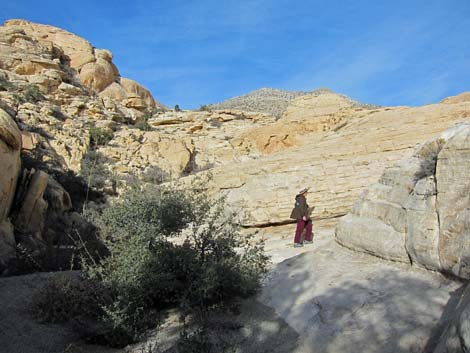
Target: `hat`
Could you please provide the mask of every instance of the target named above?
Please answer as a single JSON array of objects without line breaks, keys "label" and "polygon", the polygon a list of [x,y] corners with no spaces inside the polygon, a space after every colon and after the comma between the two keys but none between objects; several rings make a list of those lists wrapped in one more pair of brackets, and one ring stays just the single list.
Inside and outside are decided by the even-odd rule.
[{"label": "hat", "polygon": [[301,190],[300,190],[298,194],[300,195],[301,194],[305,194],[303,193],[308,192],[309,188],[305,188]]}]

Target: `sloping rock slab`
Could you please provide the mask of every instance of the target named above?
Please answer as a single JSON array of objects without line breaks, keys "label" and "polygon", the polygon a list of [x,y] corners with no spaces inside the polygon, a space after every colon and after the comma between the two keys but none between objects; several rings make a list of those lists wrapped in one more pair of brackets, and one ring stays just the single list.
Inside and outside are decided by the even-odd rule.
[{"label": "sloping rock slab", "polygon": [[386,262],[367,254],[354,252],[340,246],[334,242],[332,230],[318,232],[314,240],[314,244],[303,248],[311,247],[312,252],[307,252],[280,263],[273,268],[261,294],[260,299],[263,303],[273,308],[300,335],[298,348],[293,352],[389,353],[422,352],[434,330],[451,295],[461,284],[449,280],[437,273],[429,272],[403,264]]}]

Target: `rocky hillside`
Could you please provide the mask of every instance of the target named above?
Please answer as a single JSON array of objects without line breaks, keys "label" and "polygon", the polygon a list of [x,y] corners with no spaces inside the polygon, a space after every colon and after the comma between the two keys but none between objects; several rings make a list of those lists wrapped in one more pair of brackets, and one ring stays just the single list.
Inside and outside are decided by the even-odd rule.
[{"label": "rocky hillside", "polygon": [[59,247],[66,245],[59,239],[61,221],[66,229],[82,224],[78,213],[85,201],[94,200],[104,195],[115,196],[134,178],[159,183],[182,177],[187,180],[210,171],[213,177],[207,191],[226,193],[230,203],[250,212],[243,225],[256,226],[289,222],[288,218],[296,192],[306,186],[313,187],[309,202],[315,206],[314,218],[332,218],[346,214],[363,189],[378,181],[383,169],[412,154],[416,145],[470,117],[470,102],[467,94],[447,99],[440,103],[417,108],[397,107],[376,107],[359,104],[345,96],[326,91],[288,93],[266,89],[248,95],[256,101],[256,97],[283,103],[282,114],[277,118],[271,114],[233,109],[177,112],[167,110],[151,96],[150,92],[136,82],[121,77],[109,51],[95,48],[86,40],[61,29],[20,20],[12,20],[0,27],[0,90],[2,161],[6,167],[0,175],[1,209],[0,230],[6,234],[2,253],[9,253],[3,258],[14,258],[14,248],[18,239],[26,239],[35,245],[50,242]]},{"label": "rocky hillside", "polygon": [[[61,29],[20,20],[10,20],[0,27],[0,141],[2,168],[0,176],[0,273],[9,272],[16,260],[17,252],[32,258],[47,250],[50,258],[58,261],[58,251],[69,246],[71,233],[80,233],[88,239],[93,233],[77,211],[81,209],[85,197],[91,200],[96,197],[93,190],[89,191],[85,181],[84,163],[98,135],[93,138],[93,131],[98,131],[102,134],[111,133],[111,127],[119,125],[128,126],[145,120],[149,113],[164,107],[154,100],[149,91],[132,80],[121,78],[109,51],[94,48],[85,40]],[[50,264],[55,268],[62,265]]]},{"label": "rocky hillside", "polygon": [[291,101],[296,98],[306,94],[309,92],[297,91],[289,91],[271,88],[262,88],[240,96],[234,97],[219,103],[210,104],[207,107],[211,109],[231,109],[252,112],[259,112],[269,114],[278,118],[282,115]]}]

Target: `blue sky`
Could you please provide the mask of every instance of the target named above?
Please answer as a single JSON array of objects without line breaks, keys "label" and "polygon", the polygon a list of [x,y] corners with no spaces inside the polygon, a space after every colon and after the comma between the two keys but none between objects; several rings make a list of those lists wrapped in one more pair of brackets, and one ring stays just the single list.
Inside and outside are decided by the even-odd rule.
[{"label": "blue sky", "polygon": [[96,47],[110,49],[122,76],[134,79],[151,90],[156,99],[170,106],[177,104],[184,108],[197,108],[201,105],[219,101],[263,87],[271,87],[292,90],[312,90],[319,87],[326,87],[364,102],[385,105],[419,105],[436,102],[447,96],[470,90],[470,0],[313,0],[309,1],[281,0],[224,0],[91,1],[35,1],[17,0],[3,3],[0,9],[0,22],[12,18],[22,18],[63,28],[87,39]]}]

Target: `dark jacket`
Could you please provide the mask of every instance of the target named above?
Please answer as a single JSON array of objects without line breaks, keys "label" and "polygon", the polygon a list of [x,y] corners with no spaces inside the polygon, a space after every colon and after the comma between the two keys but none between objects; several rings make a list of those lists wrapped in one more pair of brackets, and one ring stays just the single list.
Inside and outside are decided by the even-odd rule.
[{"label": "dark jacket", "polygon": [[296,196],[295,201],[295,205],[291,213],[290,218],[293,219],[301,219],[305,216],[308,220],[309,218],[309,207],[306,201],[306,197],[301,194],[300,194]]}]

